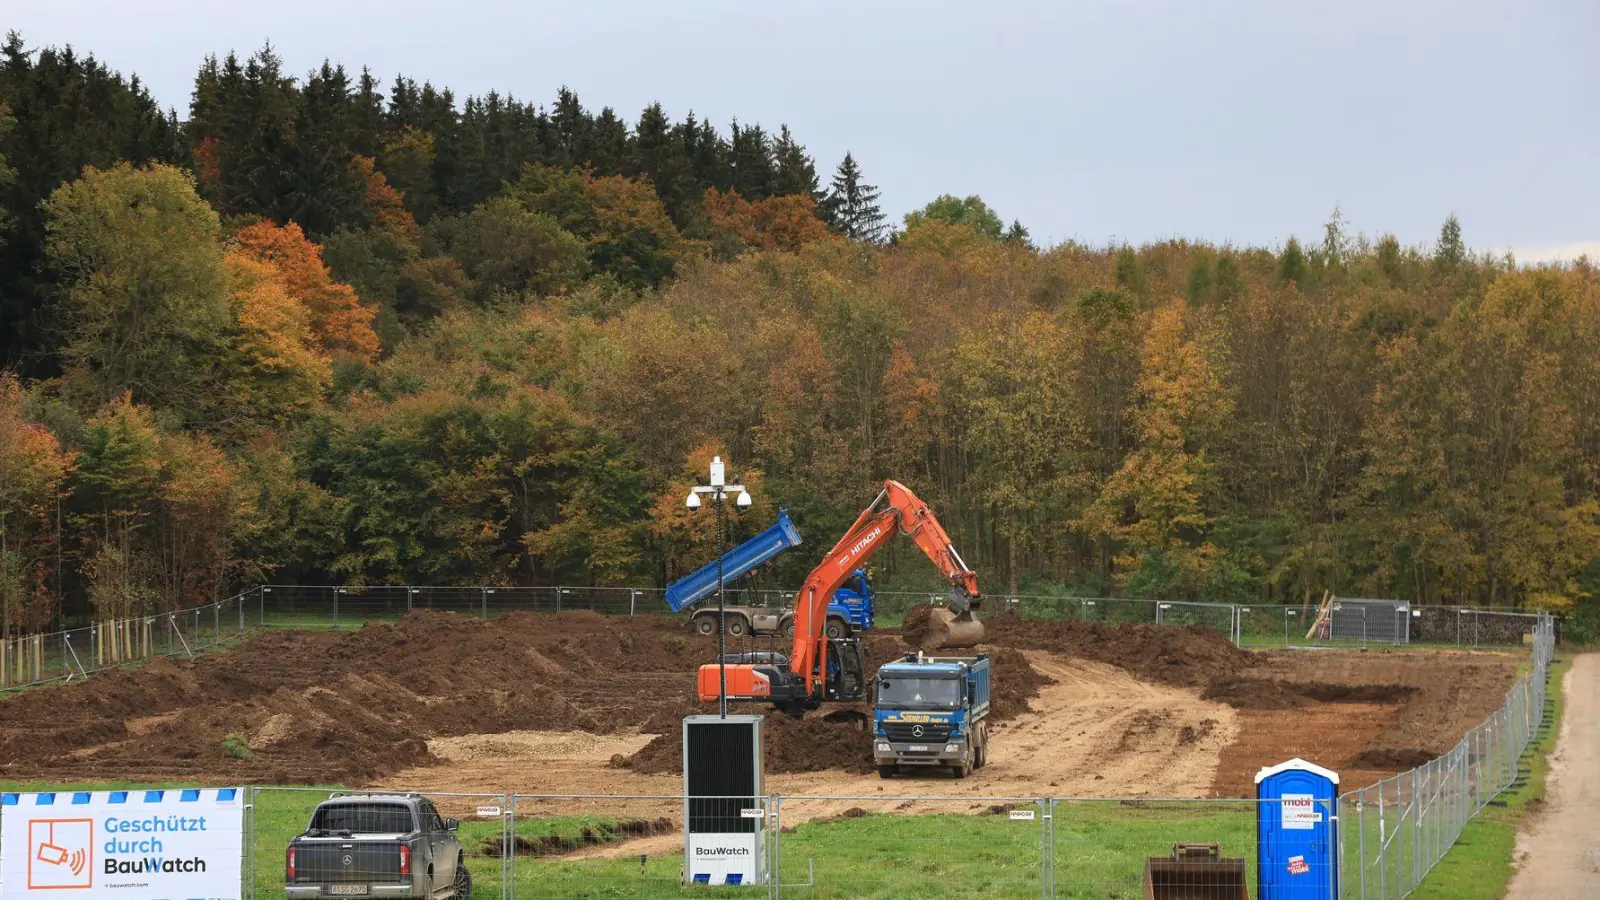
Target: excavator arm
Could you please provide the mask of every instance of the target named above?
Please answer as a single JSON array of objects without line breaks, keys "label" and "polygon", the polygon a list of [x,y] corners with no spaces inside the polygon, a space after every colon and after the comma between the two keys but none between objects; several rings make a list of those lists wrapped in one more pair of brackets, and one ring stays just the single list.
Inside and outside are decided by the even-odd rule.
[{"label": "excavator arm", "polygon": [[[971,625],[965,631],[969,643],[982,638],[981,626],[971,619],[971,611],[981,607],[982,599],[976,579],[927,505],[905,486],[889,479],[878,496],[860,515],[807,578],[796,597],[795,636],[787,673],[775,673],[770,666],[740,665],[728,666],[728,696],[735,699],[770,699],[793,710],[801,700],[812,706],[826,696],[829,677],[828,640],[823,631],[828,603],[835,591],[897,532],[909,536],[941,572],[952,588],[951,610]],[[699,699],[706,701],[718,699],[718,666],[702,666],[699,679]]]}]

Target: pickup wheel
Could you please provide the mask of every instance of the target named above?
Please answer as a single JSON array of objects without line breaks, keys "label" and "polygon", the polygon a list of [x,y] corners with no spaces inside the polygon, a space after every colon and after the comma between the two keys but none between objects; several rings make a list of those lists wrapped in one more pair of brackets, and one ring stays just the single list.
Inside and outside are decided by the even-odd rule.
[{"label": "pickup wheel", "polygon": [[748,622],[741,616],[731,616],[727,619],[725,627],[728,634],[736,637],[745,635],[749,629]]},{"label": "pickup wheel", "polygon": [[714,616],[701,615],[696,617],[693,621],[693,627],[697,634],[704,636],[709,636],[714,634],[716,630],[716,622]]},{"label": "pickup wheel", "polygon": [[463,860],[458,858],[450,896],[451,900],[470,900],[472,889],[472,882],[471,875],[465,865]]},{"label": "pickup wheel", "polygon": [[898,766],[894,764],[886,764],[877,766],[878,775],[882,779],[889,779],[898,774]]},{"label": "pickup wheel", "polygon": [[849,627],[847,623],[840,619],[834,618],[830,618],[826,621],[825,630],[826,636],[831,639],[838,639],[846,637],[849,633]]}]

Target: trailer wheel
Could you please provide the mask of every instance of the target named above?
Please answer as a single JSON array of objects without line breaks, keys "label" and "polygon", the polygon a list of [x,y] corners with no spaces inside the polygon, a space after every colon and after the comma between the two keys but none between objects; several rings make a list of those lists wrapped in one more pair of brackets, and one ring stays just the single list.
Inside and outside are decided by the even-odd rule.
[{"label": "trailer wheel", "polygon": [[829,618],[826,622],[825,632],[828,638],[833,639],[838,639],[846,637],[849,632],[849,626],[843,620],[836,618]]},{"label": "trailer wheel", "polygon": [[728,618],[725,626],[728,634],[734,636],[742,636],[748,631],[748,624],[742,616],[733,616]]},{"label": "trailer wheel", "polygon": [[880,779],[889,779],[895,776],[898,772],[898,766],[894,764],[884,764],[877,767],[878,772]]},{"label": "trailer wheel", "polygon": [[697,633],[703,636],[709,636],[714,634],[716,629],[716,623],[713,616],[699,616],[694,619],[694,628]]}]

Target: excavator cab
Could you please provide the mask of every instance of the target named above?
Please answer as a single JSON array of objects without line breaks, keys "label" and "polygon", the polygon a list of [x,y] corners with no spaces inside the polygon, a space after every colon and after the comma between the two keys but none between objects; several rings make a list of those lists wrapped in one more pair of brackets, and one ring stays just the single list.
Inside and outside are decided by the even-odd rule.
[{"label": "excavator cab", "polygon": [[864,697],[867,684],[860,643],[855,639],[830,639],[827,658],[826,699],[833,701],[859,701]]}]

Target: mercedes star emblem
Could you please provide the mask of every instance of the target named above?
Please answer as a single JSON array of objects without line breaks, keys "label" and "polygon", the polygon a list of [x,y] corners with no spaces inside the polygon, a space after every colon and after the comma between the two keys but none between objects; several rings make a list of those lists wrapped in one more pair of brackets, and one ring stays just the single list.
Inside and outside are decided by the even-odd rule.
[{"label": "mercedes star emblem", "polygon": [[344,866],[349,866],[353,864],[353,856],[349,854],[345,854],[342,858],[342,862]]},{"label": "mercedes star emblem", "polygon": [[912,732],[913,736],[918,737],[922,737],[924,734],[924,730],[922,725],[917,725],[913,727]]}]

